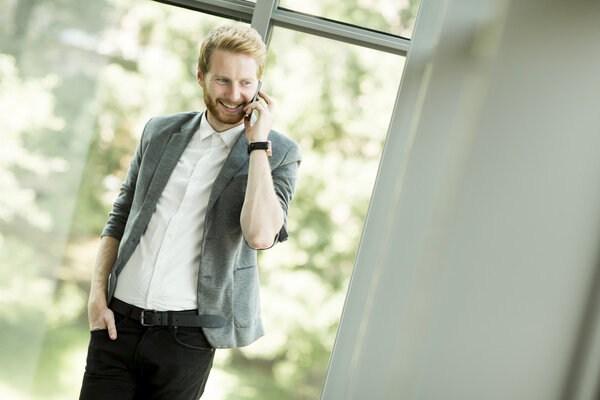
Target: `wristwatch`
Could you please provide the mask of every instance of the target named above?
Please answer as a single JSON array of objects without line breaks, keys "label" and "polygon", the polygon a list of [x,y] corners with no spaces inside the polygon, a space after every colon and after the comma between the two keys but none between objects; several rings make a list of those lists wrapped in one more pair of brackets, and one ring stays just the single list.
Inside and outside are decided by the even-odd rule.
[{"label": "wristwatch", "polygon": [[272,154],[271,147],[271,141],[267,141],[265,142],[255,142],[249,143],[248,148],[248,154],[249,154],[254,150],[265,150],[269,158]]}]

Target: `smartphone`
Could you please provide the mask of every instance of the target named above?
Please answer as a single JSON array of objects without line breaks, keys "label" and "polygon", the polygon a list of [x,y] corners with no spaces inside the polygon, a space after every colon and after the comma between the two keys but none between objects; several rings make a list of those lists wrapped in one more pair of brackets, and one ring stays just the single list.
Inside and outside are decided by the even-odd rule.
[{"label": "smartphone", "polygon": [[[259,79],[256,91],[250,103],[257,101],[259,94],[259,93],[262,83],[261,79],[260,81]],[[252,113],[246,115],[245,119],[250,120]]]}]

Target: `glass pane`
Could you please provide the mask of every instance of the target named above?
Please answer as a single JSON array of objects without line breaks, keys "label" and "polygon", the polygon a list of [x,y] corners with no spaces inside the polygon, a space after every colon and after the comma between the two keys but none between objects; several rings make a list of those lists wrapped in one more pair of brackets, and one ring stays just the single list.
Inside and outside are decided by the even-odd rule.
[{"label": "glass pane", "polygon": [[211,27],[226,20],[145,0],[99,0],[91,2],[66,0],[57,2],[21,1],[0,2],[0,123],[2,127],[0,157],[0,399],[77,399],[84,369],[89,334],[86,303],[100,232],[123,179],[145,121],[153,115],[203,108],[201,91],[194,77],[199,41]]},{"label": "glass pane", "polygon": [[[0,327],[0,398],[19,399],[77,398],[86,357],[88,332],[86,301],[100,233],[146,121],[154,115],[203,109],[202,94],[194,76],[199,42],[208,30],[226,20],[146,0],[100,0],[88,3],[66,0],[59,2],[8,1],[0,3],[0,108],[2,146],[0,150]],[[295,138],[302,146],[304,157],[296,196],[289,213],[290,240],[261,254],[263,314],[267,336],[245,349],[218,351],[204,397],[211,399],[311,399],[319,397],[335,335],[403,65],[403,58],[328,40],[275,28],[264,77],[265,89],[278,103],[275,128]]]},{"label": "glass pane", "polygon": [[405,37],[411,37],[420,0],[347,0],[343,1],[333,0],[280,0],[279,7],[309,14],[316,16],[339,21]]},{"label": "glass pane", "polygon": [[383,145],[404,66],[404,57],[380,52],[280,28],[274,28],[264,78],[264,90],[277,101],[276,128],[300,142],[303,154],[297,191],[289,213],[290,240],[262,253],[260,258],[263,307],[267,337],[250,346],[236,351],[243,354],[241,360],[250,360],[266,369],[249,369],[243,364],[231,364],[239,370],[234,375],[245,377],[244,384],[256,397],[242,397],[247,399],[266,398],[262,388],[270,378],[274,384],[273,399],[318,399],[322,388],[377,171]]}]

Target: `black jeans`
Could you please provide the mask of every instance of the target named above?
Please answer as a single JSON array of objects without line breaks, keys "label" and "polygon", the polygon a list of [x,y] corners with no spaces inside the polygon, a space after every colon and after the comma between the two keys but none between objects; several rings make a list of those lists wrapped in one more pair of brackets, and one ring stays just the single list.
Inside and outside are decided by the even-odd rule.
[{"label": "black jeans", "polygon": [[86,368],[79,400],[109,399],[114,400],[152,399],[157,400],[198,400],[202,394],[213,362],[215,350],[208,343],[201,328],[170,327],[145,327],[127,316],[115,313],[117,328],[117,339],[113,341],[109,338],[107,330],[92,331],[88,351]]}]

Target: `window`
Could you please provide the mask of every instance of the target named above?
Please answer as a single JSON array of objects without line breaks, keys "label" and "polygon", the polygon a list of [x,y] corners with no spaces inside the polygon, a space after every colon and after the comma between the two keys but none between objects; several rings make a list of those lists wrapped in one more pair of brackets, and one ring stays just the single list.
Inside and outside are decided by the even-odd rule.
[{"label": "window", "polygon": [[[216,1],[170,1],[186,8],[141,0],[59,4],[13,0],[0,4],[0,105],[5,112],[0,115],[3,130],[0,163],[0,297],[0,355],[0,397],[15,399],[46,399],[50,393],[70,399],[77,396],[84,366],[88,335],[86,301],[99,235],[146,120],[155,115],[203,108],[201,91],[194,77],[199,41],[210,28],[231,18],[251,22],[254,3],[242,0]],[[396,94],[399,85],[407,41],[392,38],[397,29],[391,26],[366,26],[386,33],[382,35],[367,29],[366,35],[354,35],[362,28],[353,26],[349,39],[337,31],[339,23],[314,28],[312,17],[290,21],[293,11],[275,9],[269,19],[273,27],[264,79],[266,91],[279,103],[274,127],[296,139],[302,147],[304,157],[296,197],[289,214],[290,240],[261,254],[263,314],[268,336],[244,349],[218,352],[206,391],[206,398],[267,399],[316,399],[321,390]],[[360,25],[361,20],[346,20],[323,5],[316,15]],[[281,7],[296,8],[292,3],[282,2]]]},{"label": "window", "polygon": [[367,210],[388,125],[403,67],[403,57],[276,27],[273,32],[264,80],[265,89],[279,102],[275,125],[300,143],[303,155],[297,191],[289,215],[290,240],[262,253],[260,257],[263,315],[267,336],[249,347],[234,351],[244,360],[253,360],[268,370],[249,368],[233,359],[228,362],[228,367],[240,381],[235,385],[256,394],[243,399],[270,399],[264,388],[273,388],[272,399],[318,399],[323,383]]}]

